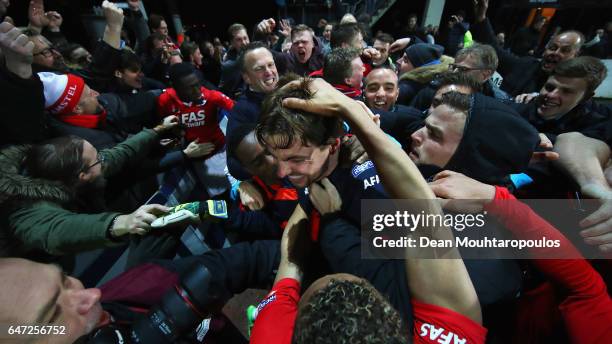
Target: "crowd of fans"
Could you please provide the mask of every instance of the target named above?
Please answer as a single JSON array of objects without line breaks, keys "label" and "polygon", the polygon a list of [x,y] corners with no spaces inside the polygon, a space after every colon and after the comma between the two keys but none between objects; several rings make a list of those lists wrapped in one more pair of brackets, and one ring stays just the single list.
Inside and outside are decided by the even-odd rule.
[{"label": "crowd of fans", "polygon": [[[216,300],[203,311],[215,321],[225,301],[251,287],[272,290],[250,314],[254,319],[249,341],[256,343],[499,343],[527,342],[608,343],[612,335],[612,302],[606,287],[612,273],[608,259],[586,260],[584,250],[595,250],[602,259],[612,254],[612,180],[610,148],[612,141],[612,105],[592,99],[608,72],[600,59],[612,56],[612,21],[590,38],[572,28],[560,28],[547,37],[543,33],[547,18],[535,17],[532,24],[511,34],[496,31],[487,14],[489,0],[474,0],[473,23],[464,11],[452,14],[442,37],[437,27],[419,27],[417,15],[407,15],[406,25],[393,33],[372,32],[366,20],[347,14],[336,23],[322,20],[315,29],[289,20],[263,19],[251,30],[238,22],[226,29],[228,42],[197,40],[195,35],[170,36],[165,18],[151,13],[145,21],[139,0],[129,0],[125,11],[105,0],[101,6],[106,23],[102,38],[90,49],[68,41],[62,32],[62,13],[45,10],[43,0],[30,0],[26,28],[5,15],[10,2],[0,0],[1,100],[0,173],[0,251],[0,324],[63,325],[67,335],[33,338],[47,342],[86,342],[101,326],[127,327],[177,283],[182,272],[195,262],[210,271],[209,293]],[[362,199],[419,199],[423,211],[433,215],[451,211],[486,211],[508,235],[518,239],[550,238],[562,242],[558,248],[533,247],[528,250],[538,259],[463,259],[459,248],[436,250],[437,259],[419,259],[406,248],[406,259],[366,259],[362,252]],[[221,225],[235,239],[231,246],[173,261],[184,226],[152,230],[152,223],[172,208],[147,201],[159,187],[157,175],[182,166],[192,170],[210,198],[227,202],[228,218]],[[126,271],[98,288],[86,288],[72,274],[78,253],[129,244]],[[556,228],[561,212],[539,212],[516,199],[596,199],[599,206],[585,211],[570,233]],[[460,233],[437,227],[433,239],[448,239]],[[437,203],[436,199],[477,201],[461,203]],[[221,325],[210,326],[206,341]]]}]

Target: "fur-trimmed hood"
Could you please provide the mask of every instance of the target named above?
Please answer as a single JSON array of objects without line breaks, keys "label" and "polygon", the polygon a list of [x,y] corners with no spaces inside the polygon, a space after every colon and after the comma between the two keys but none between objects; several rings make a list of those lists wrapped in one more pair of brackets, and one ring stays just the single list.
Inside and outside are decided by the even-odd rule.
[{"label": "fur-trimmed hood", "polygon": [[5,205],[7,201],[16,202],[32,202],[45,201],[63,204],[69,203],[75,199],[68,188],[59,182],[36,178],[29,177],[23,173],[22,165],[27,153],[31,146],[27,145],[20,145],[18,146],[11,146],[0,150],[0,205]]},{"label": "fur-trimmed hood", "polygon": [[442,55],[440,59],[440,63],[435,65],[430,65],[416,68],[401,75],[399,79],[402,80],[411,80],[423,84],[428,84],[438,75],[444,72],[448,71],[449,65],[454,62],[454,58],[444,55]]}]

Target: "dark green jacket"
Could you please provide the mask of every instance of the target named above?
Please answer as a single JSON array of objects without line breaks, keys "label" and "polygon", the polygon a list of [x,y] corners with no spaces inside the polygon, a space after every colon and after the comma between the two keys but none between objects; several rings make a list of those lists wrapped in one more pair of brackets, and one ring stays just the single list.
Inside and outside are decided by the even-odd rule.
[{"label": "dark green jacket", "polygon": [[[22,173],[22,163],[30,146],[23,145],[7,147],[0,152],[0,206],[3,210],[2,229],[0,233],[0,255],[5,256],[29,256],[44,253],[52,255],[65,255],[117,244],[106,237],[107,230],[113,219],[120,213],[108,212],[93,214],[78,213],[73,211],[76,201],[69,189],[57,182],[38,178],[32,178]],[[159,137],[153,130],[146,129],[113,147],[99,152],[105,157],[102,171],[105,177],[109,177],[119,172],[127,163],[144,159]]]}]

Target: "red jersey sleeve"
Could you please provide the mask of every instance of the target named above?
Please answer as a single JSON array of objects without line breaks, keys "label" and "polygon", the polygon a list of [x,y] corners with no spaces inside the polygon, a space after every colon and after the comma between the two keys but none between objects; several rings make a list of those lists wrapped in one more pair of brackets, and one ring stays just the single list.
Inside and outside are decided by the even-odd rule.
[{"label": "red jersey sleeve", "polygon": [[446,308],[417,301],[412,300],[414,318],[413,337],[413,342],[421,344],[474,344],[485,343],[487,331],[484,327],[463,315]]},{"label": "red jersey sleeve", "polygon": [[157,110],[159,117],[163,119],[164,118],[169,115],[171,115],[171,108],[170,110],[171,99],[168,93],[164,92],[158,97],[157,102]]},{"label": "red jersey sleeve", "polygon": [[273,287],[271,291],[260,303],[257,308],[258,313],[251,333],[250,343],[261,344],[267,343],[273,344],[277,343],[282,344],[290,344],[293,333],[295,319],[296,319],[300,297],[300,284],[297,280],[290,278],[286,278],[277,282]]},{"label": "red jersey sleeve", "polygon": [[221,92],[213,90],[208,90],[208,100],[214,103],[215,105],[228,111],[232,109],[234,105],[234,101]]},{"label": "red jersey sleeve", "polygon": [[606,289],[606,285],[601,277],[586,260],[582,258],[581,254],[567,238],[553,226],[534,212],[525,204],[517,200],[504,188],[496,187],[495,200],[488,204],[485,209],[497,216],[506,227],[519,239],[534,239],[544,237],[559,240],[560,244],[558,248],[529,248],[530,252],[540,256],[561,257],[565,259],[533,259],[532,263],[547,276],[549,280],[562,289],[566,296],[559,307],[565,322],[566,328],[572,343],[607,343],[612,335],[612,301]]}]

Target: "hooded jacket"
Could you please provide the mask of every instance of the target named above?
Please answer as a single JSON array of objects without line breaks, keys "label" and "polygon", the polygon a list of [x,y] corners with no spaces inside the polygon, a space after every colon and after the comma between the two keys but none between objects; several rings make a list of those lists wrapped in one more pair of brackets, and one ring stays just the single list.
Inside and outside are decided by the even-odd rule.
[{"label": "hooded jacket", "polygon": [[400,76],[398,85],[400,93],[397,102],[398,104],[409,105],[412,99],[421,89],[425,87],[441,73],[448,71],[449,65],[454,62],[454,58],[444,55],[441,56],[439,64],[424,66],[416,68],[405,73]]},{"label": "hooded jacket", "polygon": [[[114,243],[105,235],[113,219],[120,214],[115,212],[106,212],[94,214],[76,212],[79,208],[77,198],[69,188],[56,181],[30,177],[23,172],[22,164],[31,145],[10,146],[0,152],[0,209],[2,209],[2,218],[0,228],[0,255],[5,256],[26,256],[37,260],[48,259],[48,254],[58,256],[107,246]],[[114,147],[100,152],[105,158],[103,169],[104,176],[109,177],[120,172],[123,166],[131,161],[144,158],[159,136],[152,130],[147,129]]]},{"label": "hooded jacket", "polygon": [[539,143],[540,139],[537,130],[510,107],[492,98],[479,94],[475,94],[472,99],[473,103],[467,117],[462,139],[450,160],[444,168],[462,173],[479,181],[491,184],[500,184],[507,175],[525,171],[533,153]]},{"label": "hooded jacket", "polygon": [[[540,140],[537,130],[506,105],[492,98],[476,93],[472,98],[472,103],[466,119],[463,136],[454,154],[444,168],[461,173],[485,183],[497,185],[504,183],[509,174],[522,172],[526,170],[532,155]],[[516,261],[505,259],[466,259],[465,264],[476,290],[481,304],[485,306],[503,299],[513,299],[522,286],[522,272]],[[503,237],[507,231],[492,218],[486,220],[488,233],[497,233]],[[479,231],[465,231],[460,235],[475,238],[483,233]],[[474,251],[461,249],[462,256],[473,256]]]},{"label": "hooded jacket", "polygon": [[[426,179],[443,170],[450,170],[461,173],[485,183],[498,185],[505,183],[509,174],[520,173],[526,170],[532,155],[539,143],[540,139],[537,129],[520,116],[518,112],[511,107],[495,99],[479,94],[473,94],[472,99],[472,104],[466,120],[462,138],[455,152],[447,164],[442,168],[431,165],[418,165],[419,169]],[[408,139],[412,133],[423,126],[423,121],[418,125],[411,123],[403,128]],[[406,145],[410,147],[410,141]]]}]

